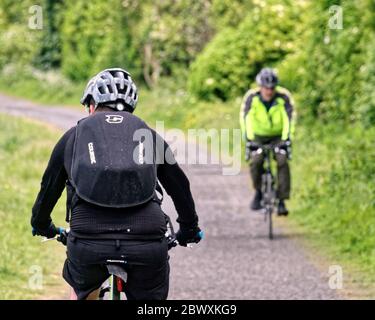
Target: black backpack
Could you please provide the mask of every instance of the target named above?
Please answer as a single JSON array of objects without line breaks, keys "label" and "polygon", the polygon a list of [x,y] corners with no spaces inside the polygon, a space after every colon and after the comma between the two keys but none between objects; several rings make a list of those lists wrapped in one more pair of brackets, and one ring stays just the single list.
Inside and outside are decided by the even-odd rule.
[{"label": "black backpack", "polygon": [[82,199],[93,204],[106,207],[120,208],[136,206],[149,201],[154,197],[157,180],[155,157],[154,142],[151,129],[139,118],[127,112],[119,112],[99,112],[79,121],[77,125],[73,153],[71,171],[71,184],[78,196]]}]

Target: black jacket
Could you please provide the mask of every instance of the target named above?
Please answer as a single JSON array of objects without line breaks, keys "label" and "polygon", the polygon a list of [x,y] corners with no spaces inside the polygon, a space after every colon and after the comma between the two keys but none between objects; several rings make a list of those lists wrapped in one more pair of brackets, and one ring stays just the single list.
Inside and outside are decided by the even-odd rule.
[{"label": "black jacket", "polygon": [[[166,229],[164,215],[158,203],[154,201],[138,206],[129,208],[106,208],[97,206],[84,201],[74,194],[73,199],[69,195],[67,206],[71,208],[70,229],[77,234],[98,235],[121,235],[121,238],[142,238],[160,237],[164,235]],[[52,221],[51,216],[52,211],[67,184],[70,190],[69,181],[75,133],[76,127],[73,127],[64,134],[55,147],[53,151],[41,183],[41,187],[32,210],[31,226],[38,230],[46,229]],[[198,221],[188,179],[177,163],[170,164],[170,161],[157,165],[157,177],[161,184],[172,199],[178,214],[177,221],[182,229],[189,229],[198,225]],[[162,152],[171,156],[171,151],[167,143],[163,141],[164,146]],[[156,138],[156,133],[152,131]]]}]

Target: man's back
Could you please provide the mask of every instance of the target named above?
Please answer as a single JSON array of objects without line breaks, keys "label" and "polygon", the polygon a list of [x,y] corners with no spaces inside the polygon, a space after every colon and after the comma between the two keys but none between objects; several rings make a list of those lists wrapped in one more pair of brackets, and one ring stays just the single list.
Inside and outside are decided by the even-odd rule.
[{"label": "man's back", "polygon": [[[124,69],[114,68],[102,71],[89,81],[81,101],[90,112],[90,116],[65,133],[53,150],[48,166],[43,176],[40,191],[33,207],[31,223],[35,234],[52,237],[57,233],[51,218],[51,213],[63,190],[67,187],[67,219],[70,223],[71,230],[67,240],[67,259],[64,266],[63,277],[71,285],[79,299],[84,299],[91,295],[96,296],[98,288],[109,275],[104,265],[108,259],[126,260],[128,279],[126,294],[129,299],[167,299],[169,284],[168,244],[165,237],[166,220],[156,193],[159,181],[166,191],[171,196],[176,208],[180,229],[176,235],[180,245],[200,241],[198,221],[188,179],[175,161],[168,144],[142,121],[131,114],[134,110],[138,99],[137,89],[129,74]],[[149,157],[148,149],[152,149]]]}]

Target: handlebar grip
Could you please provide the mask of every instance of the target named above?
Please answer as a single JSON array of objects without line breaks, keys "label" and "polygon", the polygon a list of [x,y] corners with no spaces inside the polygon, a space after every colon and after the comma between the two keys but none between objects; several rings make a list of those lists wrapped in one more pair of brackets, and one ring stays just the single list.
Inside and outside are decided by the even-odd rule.
[{"label": "handlebar grip", "polygon": [[168,242],[168,250],[172,249],[172,248],[177,246],[178,243],[176,239],[174,238],[173,238],[169,241]]},{"label": "handlebar grip", "polygon": [[202,240],[204,239],[204,233],[202,230],[198,232],[194,238],[187,241],[187,243],[197,243]]},{"label": "handlebar grip", "polygon": [[67,245],[67,242],[68,232],[70,232],[65,229],[61,227],[57,227],[59,228],[56,228],[58,232],[57,234],[58,234],[57,238],[56,238],[59,243],[60,241],[63,245]]}]

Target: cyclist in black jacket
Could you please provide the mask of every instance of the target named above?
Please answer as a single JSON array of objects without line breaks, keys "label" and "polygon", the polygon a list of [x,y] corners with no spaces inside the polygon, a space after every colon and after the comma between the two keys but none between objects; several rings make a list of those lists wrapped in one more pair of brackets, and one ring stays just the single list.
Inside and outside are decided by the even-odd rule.
[{"label": "cyclist in black jacket", "polygon": [[[32,210],[31,224],[33,228],[33,234],[50,238],[56,236],[56,229],[51,218],[51,212],[66,186],[67,192],[67,219],[70,223],[70,231],[67,243],[67,258],[64,265],[63,277],[72,287],[78,299],[95,299],[101,285],[109,275],[104,263],[109,259],[127,260],[128,281],[125,287],[127,299],[167,299],[169,285],[169,275],[168,250],[165,238],[166,222],[156,191],[159,181],[173,201],[177,211],[180,228],[176,235],[180,245],[184,246],[192,239],[199,243],[198,218],[190,189],[189,181],[177,163],[167,143],[141,120],[130,113],[134,111],[138,98],[137,89],[128,72],[122,69],[105,69],[89,81],[81,101],[91,114],[65,133],[55,147],[41,182],[41,188]],[[152,137],[152,145],[155,151],[153,163],[148,166],[142,162],[142,171],[134,173],[138,167],[123,161],[129,151],[124,152],[122,157],[116,157],[116,153],[127,147],[125,138],[115,139],[116,134],[120,136],[137,126],[148,129]],[[87,158],[79,147],[86,134],[97,139],[95,144],[83,144],[87,149]],[[100,162],[108,159],[114,169],[109,164],[101,172],[97,172]],[[101,135],[104,135],[103,146],[99,145]],[[133,169],[122,170],[121,165],[128,166]],[[106,136],[106,128],[113,131]],[[100,159],[100,149],[105,151]],[[155,167],[155,177],[153,177],[152,167]],[[117,126],[120,122],[124,121],[124,126]],[[108,141],[108,137],[114,137],[114,141]],[[120,139],[122,145],[115,148]]]}]

